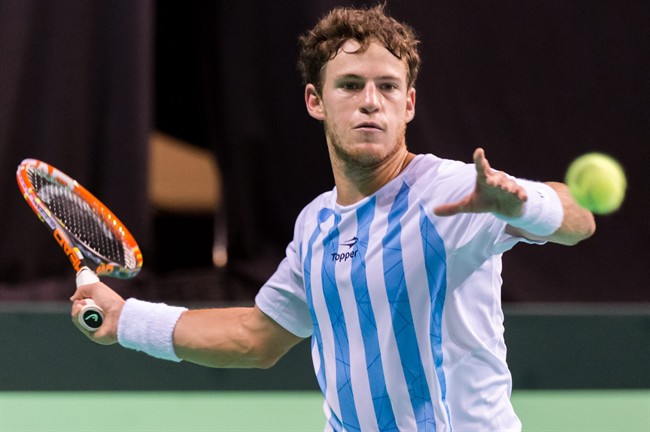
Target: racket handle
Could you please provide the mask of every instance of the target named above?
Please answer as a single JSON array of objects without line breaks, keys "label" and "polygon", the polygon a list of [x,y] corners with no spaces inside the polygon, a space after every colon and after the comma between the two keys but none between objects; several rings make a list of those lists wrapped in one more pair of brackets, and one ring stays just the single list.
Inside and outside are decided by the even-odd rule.
[{"label": "racket handle", "polygon": [[[103,310],[90,298],[85,299],[85,304],[78,315],[79,324],[85,329],[91,332],[95,331],[102,325],[104,318]],[[76,275],[76,286],[78,287],[98,282],[100,281],[96,274],[92,270],[87,267],[82,267]]]},{"label": "racket handle", "polygon": [[76,276],[76,284],[77,288],[81,286],[99,282],[100,280],[96,274],[89,268],[84,266],[78,272]]},{"label": "racket handle", "polygon": [[90,298],[83,299],[86,304],[82,308],[78,316],[78,320],[80,325],[85,329],[91,332],[97,331],[102,324],[104,320],[104,314],[102,309]]}]

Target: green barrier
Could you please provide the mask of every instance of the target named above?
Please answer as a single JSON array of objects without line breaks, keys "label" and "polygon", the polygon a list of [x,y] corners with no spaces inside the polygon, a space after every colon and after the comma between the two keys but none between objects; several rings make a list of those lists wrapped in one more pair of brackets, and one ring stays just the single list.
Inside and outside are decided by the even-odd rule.
[{"label": "green barrier", "polygon": [[[47,305],[34,303],[23,305],[0,304],[0,390],[99,390],[172,390],[318,390],[312,366],[309,340],[302,342],[269,370],[210,369],[183,362],[179,364],[159,360],[116,346],[104,347],[89,342],[70,322],[68,304]],[[512,374],[515,389],[650,389],[650,308],[637,306],[606,305],[583,307],[520,305],[506,308],[506,340],[508,347],[508,361]]]}]

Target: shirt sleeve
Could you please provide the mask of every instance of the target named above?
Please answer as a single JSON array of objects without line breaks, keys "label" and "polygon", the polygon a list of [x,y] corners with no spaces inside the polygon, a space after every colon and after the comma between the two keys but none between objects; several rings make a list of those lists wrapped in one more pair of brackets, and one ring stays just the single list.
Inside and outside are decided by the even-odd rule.
[{"label": "shirt sleeve", "polygon": [[542,245],[546,243],[546,240],[534,240],[526,238],[527,237],[514,236],[506,232],[507,223],[501,221],[494,217],[496,219],[495,223],[498,227],[498,235],[494,245],[493,254],[501,254],[513,248],[516,244],[521,242],[536,245]]},{"label": "shirt sleeve", "polygon": [[255,298],[256,305],[268,316],[288,331],[299,337],[306,338],[312,334],[313,329],[311,317],[307,303],[302,274],[299,268],[299,260],[292,242],[287,249],[287,255],[280,264],[276,271],[262,287]]},{"label": "shirt sleeve", "polygon": [[[474,253],[484,257],[499,255],[513,248],[517,243],[544,244],[545,242],[511,235],[506,232],[507,223],[490,213],[464,213],[452,217],[456,226],[463,227],[462,231],[451,227],[447,230],[446,241],[451,249],[472,249]],[[427,208],[431,208],[431,213],[436,205],[458,201],[471,193],[476,183],[476,169],[474,165],[456,161],[438,160],[434,168],[425,174],[425,184],[430,185],[428,189]],[[443,218],[438,218],[438,225],[451,224],[451,219]],[[483,241],[477,242],[473,240],[479,238]],[[432,213],[431,219],[435,219]]]}]

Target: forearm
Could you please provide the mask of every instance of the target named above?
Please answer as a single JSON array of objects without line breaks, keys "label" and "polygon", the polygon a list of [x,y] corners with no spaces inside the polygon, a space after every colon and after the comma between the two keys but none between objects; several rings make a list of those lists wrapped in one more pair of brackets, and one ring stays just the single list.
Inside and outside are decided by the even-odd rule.
[{"label": "forearm", "polygon": [[565,184],[557,182],[547,182],[547,184],[556,191],[562,203],[564,211],[564,217],[560,228],[554,233],[545,239],[557,243],[567,245],[573,245],[593,235],[596,229],[594,217],[592,213],[578,205],[573,198],[571,193]]},{"label": "forearm", "polygon": [[[544,235],[535,234],[528,231],[522,227],[517,219],[513,219],[507,227],[507,232],[513,235],[527,238],[533,240],[541,240],[566,245],[574,245],[583,240],[591,236],[595,231],[595,222],[592,213],[578,205],[573,198],[567,186],[562,183],[554,182],[545,182],[545,184],[555,191],[559,199],[556,209],[543,207],[532,207],[539,211],[560,212],[561,219],[556,222],[560,225],[552,234]],[[532,213],[530,216],[535,217]]]},{"label": "forearm", "polygon": [[193,310],[184,312],[175,328],[173,338],[176,355],[184,360],[205,366],[223,368],[269,368],[301,339],[286,331],[265,315],[256,307],[236,308]]},{"label": "forearm", "polygon": [[174,331],[173,340],[176,354],[184,360],[209,367],[236,368],[257,367],[263,355],[250,335],[255,333],[255,329],[251,328],[250,308],[229,308],[221,309],[191,310],[184,313],[179,320]]}]

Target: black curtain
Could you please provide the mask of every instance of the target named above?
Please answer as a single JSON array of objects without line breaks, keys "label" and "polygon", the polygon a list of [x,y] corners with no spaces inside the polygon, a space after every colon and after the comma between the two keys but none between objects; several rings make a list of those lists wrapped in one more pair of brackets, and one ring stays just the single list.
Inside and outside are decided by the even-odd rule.
[{"label": "black curtain", "polygon": [[[0,184],[0,214],[3,236],[0,246],[0,299],[66,299],[71,293],[73,276],[64,256],[21,197],[14,178],[18,164],[27,157],[44,160],[72,176],[104,201],[130,228],[145,250],[149,244],[149,212],[146,197],[147,143],[151,122],[152,19],[153,3],[148,0],[134,2],[103,0],[82,1],[68,0],[3,0],[0,4],[0,168],[4,178]],[[60,278],[67,287],[62,293],[55,289]]]},{"label": "black curtain", "polygon": [[[339,1],[200,1],[192,2],[4,1],[0,18],[2,79],[0,122],[2,168],[10,174],[23,156],[39,156],[73,172],[104,197],[109,205],[147,238],[151,213],[141,207],[145,182],[137,168],[145,167],[148,108],[153,99],[154,127],[214,151],[223,169],[230,252],[229,273],[242,284],[229,285],[231,299],[249,299],[277,265],[292,234],[294,220],[301,208],[319,193],[333,187],[321,126],[305,113],[301,81],[295,66],[298,36]],[[422,40],[423,67],[417,86],[417,113],[407,132],[410,149],[470,162],[473,149],[482,145],[493,165],[514,175],[541,180],[560,180],[572,158],[589,151],[602,151],[619,158],[626,168],[629,181],[628,197],[619,213],[599,218],[595,237],[575,247],[520,245],[504,256],[504,300],[509,301],[650,301],[646,283],[650,276],[650,228],[644,168],[650,161],[650,81],[647,74],[650,64],[650,2],[641,1],[389,1],[388,11],[413,25]],[[34,248],[59,253],[32,221],[9,174],[1,186],[6,237],[0,246],[2,295],[19,283],[65,271],[60,260],[35,258]],[[170,291],[139,286],[153,297],[170,298]],[[117,175],[117,161],[127,160],[134,166]],[[132,190],[111,189],[116,181],[129,185]],[[147,76],[151,56],[155,57],[155,69]],[[201,291],[192,291],[193,300],[201,300]],[[358,1],[344,4],[375,4]]]}]

